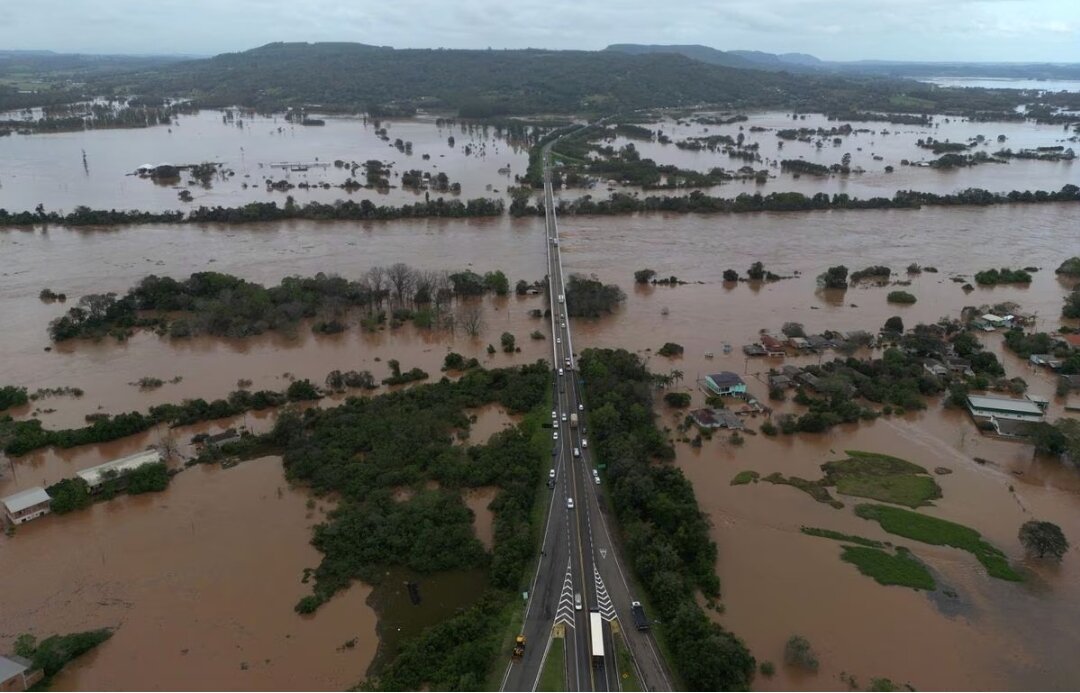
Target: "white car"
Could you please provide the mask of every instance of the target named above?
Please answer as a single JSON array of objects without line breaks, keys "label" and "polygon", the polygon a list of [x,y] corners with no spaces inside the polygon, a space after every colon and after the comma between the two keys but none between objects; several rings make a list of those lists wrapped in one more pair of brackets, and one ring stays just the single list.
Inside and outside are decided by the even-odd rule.
[{"label": "white car", "polygon": [[549,471],[549,479],[555,479],[556,475],[556,470],[552,467]]},{"label": "white car", "polygon": [[561,344],[561,337],[557,337],[557,344]]},{"label": "white car", "polygon": [[556,429],[553,433],[553,440],[558,440],[559,436],[559,434],[557,430]]},{"label": "white car", "polygon": [[551,413],[551,417],[553,420],[557,419],[557,412],[554,410],[553,409]]},{"label": "white car", "polygon": [[583,412],[584,411],[584,407],[583,403],[579,403],[578,406],[578,410],[579,412]]},{"label": "white car", "polygon": [[568,418],[566,413],[563,413],[561,418],[562,422],[567,422]]},{"label": "white car", "polygon": [[594,482],[596,485],[600,485],[601,483],[600,478],[597,474],[595,477],[594,475]]},{"label": "white car", "polygon": [[588,447],[588,443],[587,439],[583,438],[582,439],[581,443],[582,443],[581,447],[583,448],[587,448]]},{"label": "white car", "polygon": [[581,456],[580,449],[574,446],[573,450],[573,454],[576,458]]},{"label": "white car", "polygon": [[559,376],[563,376],[564,374],[564,370],[561,366],[558,370],[558,374]]},{"label": "white car", "polygon": [[574,503],[573,498],[568,497],[567,500],[567,505],[568,509],[573,509],[574,507]]},{"label": "white car", "polygon": [[565,366],[568,368],[572,367],[571,366],[571,359],[568,357],[566,357],[565,360]]}]

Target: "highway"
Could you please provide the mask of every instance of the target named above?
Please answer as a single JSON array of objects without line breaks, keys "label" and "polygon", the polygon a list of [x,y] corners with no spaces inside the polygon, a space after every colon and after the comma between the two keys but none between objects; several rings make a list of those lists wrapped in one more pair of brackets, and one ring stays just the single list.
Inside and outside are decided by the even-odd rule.
[{"label": "highway", "polygon": [[[522,632],[528,641],[522,658],[509,660],[501,690],[531,691],[537,688],[552,638],[565,638],[565,691],[619,691],[623,674],[635,675],[644,690],[671,691],[670,677],[651,633],[634,629],[630,606],[634,596],[608,528],[609,521],[602,503],[603,484],[588,446],[588,421],[565,302],[565,278],[562,267],[560,239],[548,164],[549,145],[544,151],[544,200],[553,367],[552,457],[549,506],[541,546],[541,557],[529,591]],[[620,632],[631,654],[633,672],[619,672],[614,647],[616,634]],[[573,427],[573,415],[578,416],[579,424]]]}]

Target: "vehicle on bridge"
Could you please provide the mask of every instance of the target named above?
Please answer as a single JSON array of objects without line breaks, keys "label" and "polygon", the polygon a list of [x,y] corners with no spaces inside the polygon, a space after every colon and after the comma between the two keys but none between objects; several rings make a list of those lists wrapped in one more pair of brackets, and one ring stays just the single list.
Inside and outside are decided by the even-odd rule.
[{"label": "vehicle on bridge", "polygon": [[592,662],[594,667],[600,668],[604,668],[604,645],[602,623],[600,612],[594,610],[590,612],[590,626]]}]

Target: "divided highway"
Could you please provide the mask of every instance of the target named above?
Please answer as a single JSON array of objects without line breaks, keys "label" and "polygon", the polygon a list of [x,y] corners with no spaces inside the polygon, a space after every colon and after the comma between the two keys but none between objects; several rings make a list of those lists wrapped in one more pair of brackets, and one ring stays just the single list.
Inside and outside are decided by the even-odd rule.
[{"label": "divided highway", "polygon": [[[635,630],[630,608],[633,596],[608,528],[608,520],[601,505],[602,482],[588,446],[588,422],[566,308],[559,233],[548,164],[548,147],[544,151],[544,201],[553,364],[552,461],[549,483],[551,495],[541,547],[541,558],[529,592],[523,629],[527,642],[524,657],[509,660],[501,690],[528,691],[536,690],[553,638],[564,638],[566,691],[619,691],[624,674],[635,676],[645,690],[671,691],[671,682],[651,632]],[[631,655],[632,672],[620,672],[614,641],[620,635]]]}]

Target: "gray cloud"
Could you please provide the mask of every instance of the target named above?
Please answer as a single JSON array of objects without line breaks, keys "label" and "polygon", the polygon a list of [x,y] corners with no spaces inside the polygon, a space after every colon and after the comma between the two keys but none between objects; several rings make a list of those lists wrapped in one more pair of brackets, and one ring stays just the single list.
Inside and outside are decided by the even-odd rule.
[{"label": "gray cloud", "polygon": [[826,59],[981,60],[1080,62],[1080,3],[1075,0],[685,0],[667,5],[650,0],[442,0],[140,0],[39,0],[6,4],[0,11],[0,48],[49,48],[57,51],[208,54],[242,50],[273,41],[354,41],[400,47],[501,48],[535,47],[596,49],[615,42],[698,43],[718,48],[808,52]]}]

